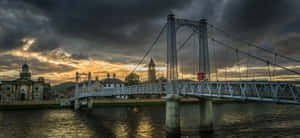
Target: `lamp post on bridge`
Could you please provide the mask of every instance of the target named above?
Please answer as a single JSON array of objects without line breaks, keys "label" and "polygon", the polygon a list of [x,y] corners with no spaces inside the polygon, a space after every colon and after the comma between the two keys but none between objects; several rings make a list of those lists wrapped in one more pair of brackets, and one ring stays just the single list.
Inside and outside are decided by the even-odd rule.
[{"label": "lamp post on bridge", "polygon": [[74,102],[74,110],[79,110],[80,106],[79,99],[78,100],[79,94],[79,74],[80,73],[76,72],[76,77],[75,92],[75,98],[76,98]]},{"label": "lamp post on bridge", "polygon": [[[93,107],[93,98],[91,97],[90,96],[87,100],[87,102],[88,110],[91,111]],[[92,91],[92,89],[91,86],[92,88],[91,84],[92,86],[91,81],[91,72],[89,72],[88,75],[88,91],[86,92],[91,93]]]}]

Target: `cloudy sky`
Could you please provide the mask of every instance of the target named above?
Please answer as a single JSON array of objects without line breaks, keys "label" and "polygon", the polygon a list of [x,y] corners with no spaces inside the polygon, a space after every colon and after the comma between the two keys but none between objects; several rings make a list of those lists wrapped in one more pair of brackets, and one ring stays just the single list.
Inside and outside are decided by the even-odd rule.
[{"label": "cloudy sky", "polygon": [[[105,73],[116,73],[120,79],[124,79],[142,57],[166,21],[166,16],[172,12],[178,17],[194,20],[206,18],[209,23],[245,40],[249,40],[257,45],[296,59],[300,57],[300,49],[299,45],[300,37],[300,2],[284,0],[243,0],[209,0],[205,1],[191,0],[87,0],[0,0],[0,80],[11,80],[17,78],[22,64],[28,63],[35,79],[42,76],[54,84],[74,80],[75,71],[84,72],[92,72],[94,76],[105,77]],[[214,64],[216,61],[217,71],[221,77],[225,70],[235,76],[234,72],[246,72],[246,65],[248,65],[248,72],[256,72],[248,75],[253,77],[266,74],[266,70],[271,70],[272,74],[277,69],[277,79],[294,80],[300,77],[292,73],[284,72],[278,68],[268,67],[263,63],[257,62],[242,55],[237,56],[227,56],[235,54],[222,47],[210,42],[210,52],[212,67],[212,73],[216,76]],[[179,53],[179,64],[183,64],[184,77],[191,77],[195,68],[193,64],[196,60],[190,55],[195,55],[195,37],[190,40],[186,49]],[[274,62],[274,56],[253,48],[249,48],[244,44],[230,39],[213,29],[209,28],[209,36],[220,40]],[[149,62],[149,58],[153,57],[156,61],[160,70],[158,75],[164,75],[165,49],[166,45],[164,35],[143,64]],[[298,70],[299,63],[278,58],[276,63],[294,70]],[[181,28],[177,36],[179,45],[186,38],[191,30],[190,28]],[[146,66],[142,65],[137,71],[142,75]]]}]

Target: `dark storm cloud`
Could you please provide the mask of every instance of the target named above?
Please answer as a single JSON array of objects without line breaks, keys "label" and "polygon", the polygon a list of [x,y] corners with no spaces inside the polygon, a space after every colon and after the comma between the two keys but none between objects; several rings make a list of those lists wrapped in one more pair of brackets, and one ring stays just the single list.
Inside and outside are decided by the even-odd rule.
[{"label": "dark storm cloud", "polygon": [[293,19],[299,15],[298,6],[299,6],[298,2],[292,1],[280,0],[276,1],[272,0],[256,0],[240,1],[232,0],[225,4],[225,6],[222,17],[222,22],[224,22],[230,31],[244,35],[244,37],[252,37],[256,38],[263,39],[263,35],[271,31],[274,33],[286,25],[287,22],[291,22]]},{"label": "dark storm cloud", "polygon": [[57,47],[56,39],[48,23],[49,21],[48,17],[44,16],[39,12],[40,10],[28,4],[26,4],[20,1],[10,0],[1,0],[0,3],[0,50],[7,50],[22,46],[24,43],[21,39],[28,38],[36,38],[38,47],[34,47],[39,51],[41,50],[55,48]]},{"label": "dark storm cloud", "polygon": [[18,58],[14,56],[8,55],[2,55],[4,56],[0,56],[1,57],[0,60],[0,72],[12,70],[16,70],[20,68],[21,65],[20,64],[22,60],[23,59]]},{"label": "dark storm cloud", "polygon": [[[296,26],[299,25],[300,17],[299,19],[300,11],[297,9],[300,5],[299,1],[290,1],[280,0],[276,1],[270,0],[252,0],[246,1],[228,0],[223,2],[219,8],[223,10],[217,12],[220,13],[211,14],[215,17],[214,21],[211,17],[209,21],[220,28],[243,40],[248,40],[261,47],[281,53],[287,56],[291,56],[295,54],[300,52],[297,42],[299,41],[299,37],[292,36],[288,36],[290,32],[300,33],[300,29]],[[246,51],[250,50],[250,53],[256,56],[263,57],[268,60],[272,60],[274,56],[266,53],[258,49],[251,48],[247,47],[245,43],[238,42],[237,40],[225,40],[226,45],[227,44]],[[226,51],[220,46],[217,50],[217,54],[219,57],[217,62],[224,64],[217,64],[224,66],[232,66],[238,62],[235,58],[235,53],[231,50],[231,56],[221,56],[226,55]],[[221,35],[216,31],[214,37],[219,38],[217,37]],[[244,60],[248,56],[244,56],[239,60]],[[283,35],[286,39],[280,39]],[[259,61],[261,65],[265,64]]]},{"label": "dark storm cloud", "polygon": [[30,62],[31,70],[34,74],[35,75],[42,75],[48,73],[59,73],[71,71],[75,69],[76,68],[71,67],[71,66],[55,64],[48,63],[37,61],[39,60],[33,60]]},{"label": "dark storm cloud", "polygon": [[[298,37],[294,36],[284,39],[279,39],[278,36],[283,36],[291,32],[300,33],[299,26],[300,21],[298,7],[300,6],[300,2],[284,0],[243,0],[211,0],[207,1],[191,0],[154,0],[150,1],[132,0],[121,1],[119,0],[80,0],[0,0],[0,49],[7,49],[14,48],[20,45],[20,40],[25,37],[32,37],[36,38],[36,44],[32,47],[31,51],[51,51],[60,47],[71,53],[71,57],[75,59],[86,59],[90,56],[112,62],[131,63],[135,63],[144,52],[159,31],[160,27],[166,22],[166,15],[172,10],[178,17],[198,20],[201,18],[208,18],[209,23],[213,24],[246,40],[249,40],[256,43],[260,46],[281,51],[286,55],[299,53],[298,42]],[[236,62],[235,57],[225,56],[226,52],[221,48],[217,48],[218,62],[222,65],[234,65]],[[189,58],[191,54],[185,53],[186,57],[181,58],[187,61],[187,63],[192,64]],[[254,50],[251,52],[260,55],[265,55],[260,51]],[[235,43],[236,47],[245,47],[245,45],[240,43]],[[163,56],[156,60],[165,61]],[[165,47],[165,42],[161,42],[160,45]],[[188,66],[188,70],[192,70],[192,66]],[[160,48],[158,52],[164,52]],[[276,42],[272,39],[278,39]],[[215,35],[219,35],[217,31]]]},{"label": "dark storm cloud", "polygon": [[285,38],[287,39],[278,40],[280,41],[275,42],[274,47],[275,49],[276,47],[277,51],[281,51],[279,52],[285,55],[292,55],[299,54],[300,42],[300,34],[293,36],[289,36]]},{"label": "dark storm cloud", "polygon": [[[42,75],[46,73],[50,73],[53,72],[58,73],[71,71],[76,69],[70,66],[53,64],[49,63],[41,62],[37,60],[31,60],[30,63],[28,63],[30,66],[31,71],[36,75]],[[21,71],[21,67],[23,63],[24,65],[24,59],[9,55],[2,55],[0,59],[0,72],[4,72],[13,70],[17,71]],[[0,76],[0,77],[4,77],[2,76]]]},{"label": "dark storm cloud", "polygon": [[37,0],[23,0],[27,3],[41,9],[42,12],[49,17],[53,26],[61,33],[69,36],[82,38],[95,41],[101,42],[102,47],[110,48],[111,47],[126,50],[136,45],[140,45],[150,38],[147,38],[152,35],[158,28],[153,24],[153,20],[164,17],[173,9],[181,9],[188,5],[190,1],[172,0],[167,0],[161,1],[157,0],[153,1],[127,0],[128,1],[106,0],[102,1],[94,0],[87,1],[77,0],[66,0],[62,1],[44,0],[43,1]]}]

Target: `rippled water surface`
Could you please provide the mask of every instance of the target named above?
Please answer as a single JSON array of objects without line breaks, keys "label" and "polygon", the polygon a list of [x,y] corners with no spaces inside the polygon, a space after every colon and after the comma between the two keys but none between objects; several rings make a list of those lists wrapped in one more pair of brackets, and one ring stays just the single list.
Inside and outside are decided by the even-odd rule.
[{"label": "rippled water surface", "polygon": [[[5,111],[0,111],[0,138],[15,137],[28,137],[32,138],[49,137],[95,137],[106,138],[113,137],[136,138],[143,138],[154,137],[156,138],[165,137],[164,125],[165,117],[165,112],[164,105],[156,105],[154,106],[130,107],[121,106],[119,107],[106,107],[96,108],[90,113],[85,111],[79,112],[75,112],[66,109],[48,110],[27,110]],[[253,137],[260,136],[264,137],[268,136],[291,137],[300,137],[300,105],[290,105],[268,104],[257,103],[239,104],[236,103],[232,104],[214,104],[214,128],[215,132],[209,136],[198,133],[199,119],[199,110],[200,106],[197,104],[185,104],[181,105],[181,121],[182,137],[198,137],[201,135],[204,137]]]}]

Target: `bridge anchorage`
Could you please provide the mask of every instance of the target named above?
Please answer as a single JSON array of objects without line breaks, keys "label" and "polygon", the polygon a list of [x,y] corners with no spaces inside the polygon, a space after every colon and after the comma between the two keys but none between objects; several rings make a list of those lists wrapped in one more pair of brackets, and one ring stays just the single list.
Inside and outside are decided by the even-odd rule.
[{"label": "bridge anchorage", "polygon": [[[167,28],[167,72],[166,72],[168,81],[166,82],[146,83],[118,88],[106,89],[99,91],[93,91],[91,88],[91,72],[88,76],[88,90],[80,93],[79,86],[79,78],[80,74],[76,72],[76,77],[75,96],[62,103],[62,105],[71,104],[75,110],[79,110],[83,106],[87,106],[90,111],[93,107],[93,98],[97,97],[143,95],[161,95],[166,101],[166,129],[169,134],[177,134],[180,130],[180,99],[183,97],[194,97],[199,98],[200,104],[200,131],[205,132],[213,132],[213,105],[211,99],[216,98],[234,99],[244,101],[252,101],[269,102],[285,104],[300,104],[300,92],[296,82],[282,81],[259,81],[249,80],[241,81],[220,81],[217,79],[212,82],[209,58],[207,27],[213,25],[208,24],[205,19],[199,21],[195,21],[175,18],[172,14],[167,17],[167,25],[163,28]],[[204,81],[178,81],[178,73],[176,39],[177,29],[183,26],[187,26],[193,28],[194,32],[198,34],[199,44],[199,55],[198,72],[203,72]],[[275,59],[274,63],[263,58],[233,47],[213,38],[209,39],[217,43],[222,46],[230,49],[237,53],[241,53],[258,61],[266,63],[277,67],[277,69],[284,70],[299,75],[300,73],[296,71],[278,64]],[[289,60],[298,61],[294,59],[275,53],[276,57],[282,57]],[[271,52],[265,49],[262,51]]]}]

